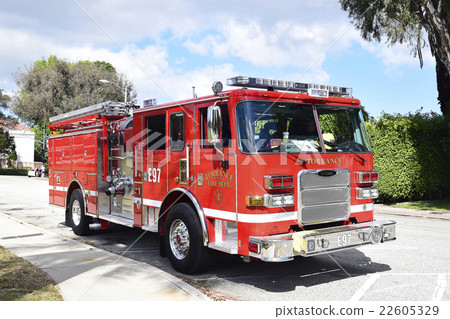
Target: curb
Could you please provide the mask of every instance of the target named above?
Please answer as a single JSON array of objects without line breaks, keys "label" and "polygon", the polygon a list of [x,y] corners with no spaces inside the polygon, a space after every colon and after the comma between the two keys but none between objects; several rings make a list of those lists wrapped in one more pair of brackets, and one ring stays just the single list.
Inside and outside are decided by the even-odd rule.
[{"label": "curb", "polygon": [[440,212],[427,210],[423,210],[411,209],[391,207],[381,204],[374,204],[374,213],[386,214],[406,216],[437,219],[450,220],[450,212]]}]

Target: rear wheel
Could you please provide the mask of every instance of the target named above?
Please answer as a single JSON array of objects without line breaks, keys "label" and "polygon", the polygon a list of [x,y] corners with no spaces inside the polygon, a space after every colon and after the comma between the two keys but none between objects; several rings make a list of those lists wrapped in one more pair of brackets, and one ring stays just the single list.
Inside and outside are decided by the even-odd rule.
[{"label": "rear wheel", "polygon": [[69,216],[70,222],[72,229],[75,234],[80,236],[87,235],[89,231],[90,217],[85,215],[85,209],[84,200],[80,189],[75,189],[72,193],[70,200],[69,209]]},{"label": "rear wheel", "polygon": [[178,271],[187,274],[192,274],[200,272],[206,269],[210,265],[212,258],[212,251],[203,245],[203,237],[200,222],[193,208],[188,203],[177,203],[170,211],[166,221],[164,236],[165,248],[169,259],[173,267]]}]

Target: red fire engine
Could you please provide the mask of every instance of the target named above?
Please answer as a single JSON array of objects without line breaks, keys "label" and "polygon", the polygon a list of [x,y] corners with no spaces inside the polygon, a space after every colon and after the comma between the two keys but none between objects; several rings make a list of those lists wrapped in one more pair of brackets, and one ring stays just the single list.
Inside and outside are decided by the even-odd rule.
[{"label": "red fire engine", "polygon": [[117,102],[106,102],[53,117],[49,126],[52,132],[49,142],[49,192],[50,204],[66,207],[66,222],[77,235],[86,235],[94,222],[105,229],[111,222],[159,233],[161,240],[161,254],[166,254],[175,269],[186,274],[205,270],[214,250],[242,256],[246,262],[254,258],[269,262],[289,261],[296,256],[308,257],[367,244],[384,242],[396,239],[396,226],[394,221],[375,221],[373,217],[373,199],[378,197],[377,172],[373,170],[372,152],[361,113],[360,102],[352,97],[350,88],[237,76],[227,80],[227,85],[241,87],[222,92],[222,84],[216,81],[213,86],[214,95],[140,108]]}]

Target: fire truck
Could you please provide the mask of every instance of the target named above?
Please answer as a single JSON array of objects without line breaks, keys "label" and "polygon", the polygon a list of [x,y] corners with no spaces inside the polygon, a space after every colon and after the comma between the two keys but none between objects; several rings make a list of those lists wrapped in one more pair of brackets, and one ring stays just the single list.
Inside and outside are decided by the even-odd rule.
[{"label": "fire truck", "polygon": [[105,102],[50,118],[49,159],[49,204],[65,207],[66,224],[78,235],[87,235],[93,226],[108,228],[111,223],[134,227],[160,234],[160,254],[166,256],[177,271],[189,274],[207,270],[216,251],[240,256],[246,261],[257,259],[268,262],[290,261],[296,256],[309,257],[370,244],[382,243],[396,239],[396,225],[394,221],[374,219],[374,199],[378,197],[378,173],[373,170],[373,156],[358,99],[352,98],[352,88],[238,76],[226,80],[227,85],[234,88],[223,92],[223,84],[217,81],[213,85],[213,94],[165,104],[139,107],[129,103]]}]

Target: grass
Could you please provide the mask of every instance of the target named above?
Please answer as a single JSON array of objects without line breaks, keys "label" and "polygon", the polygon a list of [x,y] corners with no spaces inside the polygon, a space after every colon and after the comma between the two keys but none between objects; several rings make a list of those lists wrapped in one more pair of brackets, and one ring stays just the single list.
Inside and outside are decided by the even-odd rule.
[{"label": "grass", "polygon": [[450,211],[450,199],[443,199],[445,200],[423,201],[418,201],[401,203],[393,205],[393,207],[424,210],[437,211]]},{"label": "grass", "polygon": [[53,281],[49,278],[40,270],[27,261],[17,256],[0,246],[0,301],[59,301],[63,300],[57,289],[55,287]]}]

